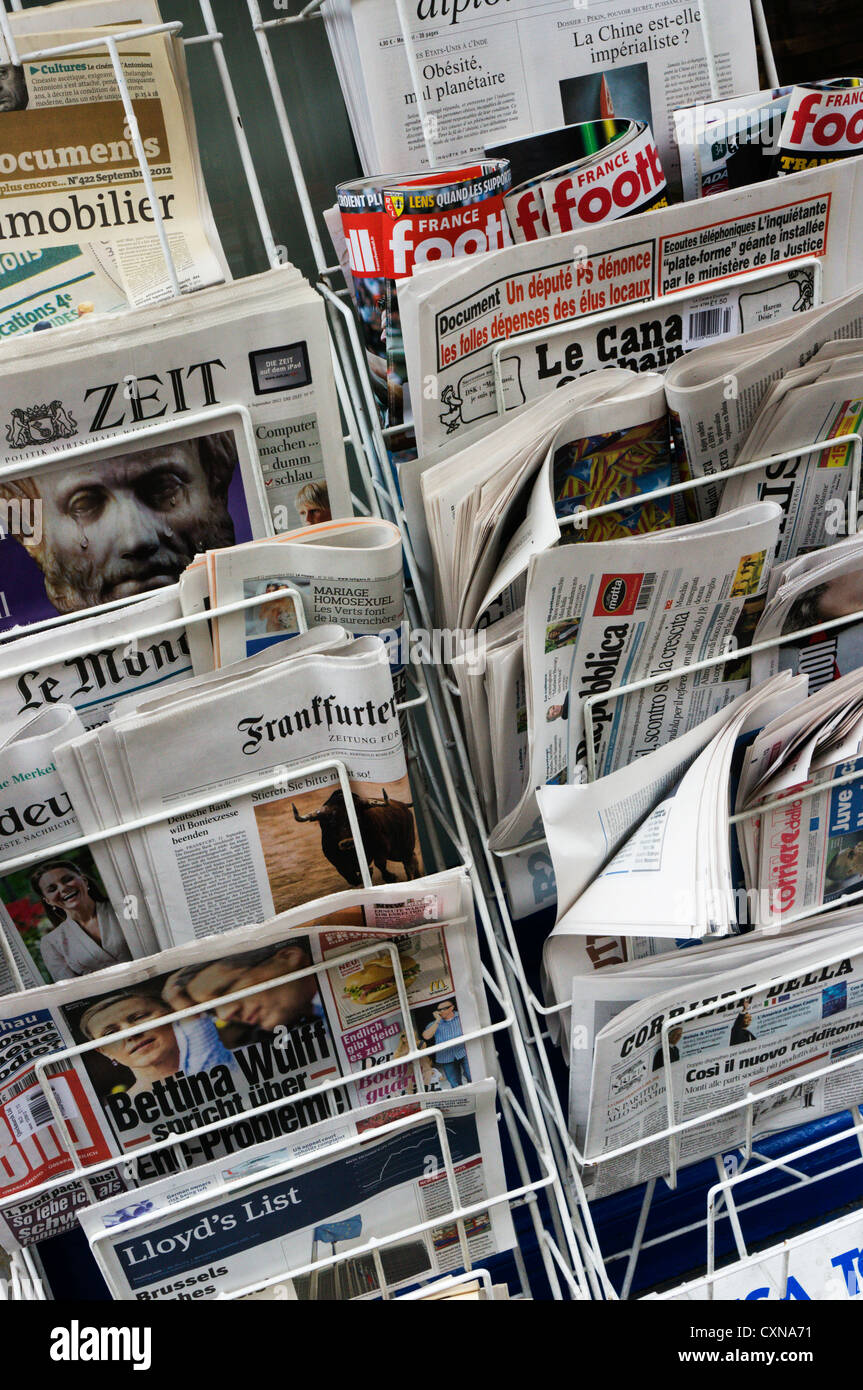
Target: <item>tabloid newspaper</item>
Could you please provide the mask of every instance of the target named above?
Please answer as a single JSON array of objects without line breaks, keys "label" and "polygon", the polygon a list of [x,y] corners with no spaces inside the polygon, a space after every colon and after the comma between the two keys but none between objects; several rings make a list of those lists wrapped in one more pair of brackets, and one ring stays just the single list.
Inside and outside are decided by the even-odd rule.
[{"label": "tabloid newspaper", "polygon": [[[4,1244],[27,1244],[69,1227],[80,1197],[61,1177],[71,1169],[66,1136],[52,1115],[32,1064],[63,1048],[86,1048],[48,1067],[48,1081],[82,1160],[93,1165],[124,1154],[133,1160],[118,1169],[133,1187],[214,1160],[358,1107],[415,1092],[449,1092],[487,1073],[495,1062],[484,1041],[470,1036],[489,1021],[479,981],[479,960],[469,887],[465,874],[453,871],[404,885],[350,891],[313,901],[273,920],[78,980],[2,1001],[3,1045],[4,1182],[0,1198],[8,1199],[49,1178],[53,1190],[3,1207]],[[137,1027],[137,1034],[112,1043],[113,1035]],[[418,1049],[420,1061],[399,1063],[399,1058]],[[199,1011],[175,1022],[173,1015],[192,1006]],[[251,987],[258,991],[238,1000],[232,996]],[[244,1111],[265,1107],[246,1121]],[[402,1012],[401,988],[410,1014]]]},{"label": "tabloid newspaper", "polygon": [[[859,924],[798,947],[784,946],[776,956],[735,968],[730,955],[726,966],[704,974],[671,972],[678,979],[662,982],[658,991],[622,1009],[597,1032],[589,1106],[585,1115],[585,1158],[595,1163],[584,1176],[590,1197],[599,1197],[669,1172],[669,1142],[663,1138],[600,1163],[602,1155],[665,1130],[671,1121],[686,1126],[673,1140],[680,1167],[742,1144],[750,1115],[753,1136],[841,1111],[857,1103],[863,1078],[863,951]],[[847,1063],[825,1076],[816,1074],[839,1060]]]},{"label": "tabloid newspaper", "polygon": [[[503,157],[518,159],[524,145],[534,145],[538,156],[547,142],[548,153],[536,173],[525,179],[511,167],[513,186],[504,199],[514,240],[529,241],[667,205],[667,185],[652,132],[644,122],[610,119],[584,122],[496,147]],[[551,154],[556,143],[568,142],[566,153]]]},{"label": "tabloid newspaper", "polygon": [[[256,1149],[244,1164],[213,1163],[196,1173],[193,1181],[178,1175],[151,1188],[142,1202],[110,1201],[80,1212],[81,1222],[115,1298],[144,1301],[214,1297],[219,1291],[240,1291],[296,1273],[289,1283],[296,1300],[376,1297],[380,1292],[372,1256],[367,1252],[350,1259],[350,1250],[418,1226],[415,1234],[379,1248],[387,1285],[401,1287],[428,1276],[465,1266],[456,1222],[447,1217],[460,1207],[478,1208],[465,1222],[465,1238],[471,1264],[511,1247],[516,1239],[507,1203],[483,1206],[485,1200],[504,1194],[505,1185],[494,1111],[495,1085],[487,1080],[445,1096],[422,1096],[397,1108],[385,1104],[319,1124],[293,1143],[280,1139]],[[452,1192],[444,1160],[447,1148],[456,1173]],[[347,1256],[343,1264],[333,1265],[331,1255]],[[321,1258],[331,1261],[318,1271],[314,1266]],[[437,1125],[445,1130],[446,1148]]]},{"label": "tabloid newspaper", "polygon": [[389,446],[392,452],[412,454],[412,409],[407,379],[399,302],[400,290],[418,268],[430,261],[487,253],[511,243],[512,237],[503,198],[511,182],[507,160],[491,160],[398,179],[381,176],[339,184],[336,191],[341,226],[335,240],[337,252],[343,242],[351,274],[346,277],[355,301],[373,387],[390,426],[405,425],[405,434],[391,437]]},{"label": "tabloid newspaper", "polygon": [[[813,267],[795,262],[822,259],[824,302],[843,295],[862,278],[856,231],[863,202],[862,161],[853,159],[796,175],[791,182],[770,181],[717,195],[707,209],[701,201],[640,213],[617,222],[510,247],[499,252],[423,269],[400,292],[402,328],[420,453],[433,451],[451,436],[481,424],[493,429],[498,415],[553,392],[569,376],[607,366],[625,366],[632,370],[666,370],[690,350],[717,340],[724,353],[738,348],[740,334],[797,316],[814,305]],[[629,307],[634,312],[608,322],[608,312]],[[665,302],[639,310],[637,304],[659,297]],[[747,273],[777,269],[753,282]],[[701,448],[693,444],[693,458],[697,463]],[[494,361],[501,379],[496,391]],[[594,327],[590,317],[604,315]]]},{"label": "tabloid newspaper", "polygon": [[[115,837],[130,858],[160,945],[166,947],[273,915],[319,894],[362,881],[363,868],[389,881],[414,879],[420,871],[420,852],[389,662],[382,641],[371,636],[322,652],[261,664],[253,673],[228,667],[220,679],[204,678],[130,712],[57,750],[58,764],[74,804],[89,816],[85,830],[120,824],[154,813],[175,812],[144,829]],[[249,794],[233,789],[271,779],[272,785]],[[179,808],[190,801],[207,802],[202,810],[185,813]],[[119,875],[123,898],[136,891]],[[97,862],[105,862],[100,845],[96,847]]]},{"label": "tabloid newspaper", "polygon": [[[352,510],[322,301],[292,267],[285,267],[148,310],[137,311],[105,323],[84,321],[54,338],[42,333],[22,340],[14,357],[0,358],[0,423],[6,436],[1,463],[10,472],[0,486],[7,534],[0,544],[0,587],[5,597],[0,623],[5,630],[173,583],[199,551],[296,528],[317,508],[320,520],[350,515]],[[183,422],[201,411],[206,418],[194,426]],[[67,450],[93,449],[66,460]]]},{"label": "tabloid newspaper", "polygon": [[791,90],[778,142],[777,173],[784,175],[857,155],[863,148],[863,87],[859,78],[845,77],[827,81],[794,86]]},{"label": "tabloid newspaper", "polygon": [[[575,8],[564,0],[512,0],[503,8],[492,0],[414,0],[401,11],[387,0],[338,0],[323,12],[365,171],[416,169],[428,163],[430,149],[437,164],[477,155],[489,141],[501,141],[569,124],[616,116],[646,122],[654,131],[665,171],[678,183],[671,112],[685,101],[711,95],[699,10],[676,0],[657,0],[649,12],[631,0],[597,0]],[[723,9],[721,31],[713,34],[721,96],[756,86],[757,70],[751,10],[744,0],[731,0]]]},{"label": "tabloid newspaper", "polygon": [[[4,336],[10,336],[41,323],[52,326],[75,322],[78,303],[89,302],[100,310],[152,303],[170,297],[172,286],[109,50],[97,42],[101,34],[130,32],[163,23],[156,0],[85,0],[81,3],[42,6],[10,16],[21,65],[13,66],[2,44],[4,71],[3,139],[0,182],[0,246],[25,264],[31,253],[43,254],[41,295],[27,296],[16,314],[5,308]],[[180,283],[184,291],[230,279],[209,206],[200,167],[182,40],[172,33],[149,33],[117,47]],[[48,62],[27,62],[28,55],[73,43],[82,47]],[[52,269],[55,286],[44,274]]]}]

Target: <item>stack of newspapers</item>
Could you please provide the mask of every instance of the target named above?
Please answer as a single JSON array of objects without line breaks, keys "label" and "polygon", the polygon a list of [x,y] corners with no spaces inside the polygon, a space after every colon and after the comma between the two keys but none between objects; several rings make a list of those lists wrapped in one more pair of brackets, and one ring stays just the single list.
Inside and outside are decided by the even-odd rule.
[{"label": "stack of newspapers", "polygon": [[[397,673],[381,635],[357,635],[321,617],[317,606],[337,603],[361,634],[399,614],[400,546],[392,528],[377,522],[322,523],[273,542],[263,578],[275,565],[277,595],[289,590],[292,619],[302,619],[258,644],[250,634],[228,635],[246,654],[230,660],[188,640],[195,623],[182,611],[185,582],[107,615],[17,638],[6,646],[15,659],[0,683],[7,718],[0,748],[0,915],[6,964],[1,1004],[2,1112],[10,1133],[9,1168],[1,1186],[3,1245],[11,1251],[65,1231],[81,1217],[114,1297],[178,1298],[232,1293],[288,1273],[292,1298],[372,1297],[477,1262],[514,1244],[495,1115],[494,1059],[473,914],[473,896],[466,870],[426,876],[396,701]],[[181,1211],[199,1234],[228,1229],[226,1213],[247,1213],[224,1250],[198,1237],[172,1248],[155,1232]],[[371,579],[361,622],[352,566],[367,538],[381,563]],[[365,1244],[420,1225],[406,1247],[394,1239],[377,1265]],[[90,1192],[71,1181],[76,1163],[96,1167]],[[218,552],[201,555],[190,569],[215,570]],[[473,1219],[463,1228],[445,1214],[470,1207]],[[266,584],[253,565],[255,595],[267,606]]]},{"label": "stack of newspapers", "polygon": [[[595,545],[550,543],[530,561],[524,604],[526,794],[539,808],[556,881],[557,923],[543,950],[546,997],[559,1008],[560,1041],[570,1061],[570,1128],[584,1158],[588,1195],[599,1197],[751,1141],[753,1136],[843,1109],[858,1097],[863,1078],[855,1032],[863,1026],[854,979],[860,960],[863,901],[863,735],[859,630],[863,615],[863,551],[856,531],[859,493],[859,296],[854,293],[787,326],[765,328],[737,340],[735,363],[714,345],[693,353],[665,377],[665,393],[683,475],[711,480],[698,493],[704,520],[692,522],[678,511],[674,525],[639,539],[606,539],[599,564],[587,564]],[[660,567],[659,556],[696,537],[701,565]],[[720,616],[745,575],[748,590],[731,629]],[[742,524],[741,545],[732,551],[722,527]],[[562,661],[564,603],[572,657]],[[530,832],[530,812],[515,826],[524,841]],[[718,479],[733,464],[745,466],[724,485]],[[491,840],[506,847],[504,823]],[[732,371],[736,391],[721,393]],[[647,582],[650,601],[637,607]]]}]

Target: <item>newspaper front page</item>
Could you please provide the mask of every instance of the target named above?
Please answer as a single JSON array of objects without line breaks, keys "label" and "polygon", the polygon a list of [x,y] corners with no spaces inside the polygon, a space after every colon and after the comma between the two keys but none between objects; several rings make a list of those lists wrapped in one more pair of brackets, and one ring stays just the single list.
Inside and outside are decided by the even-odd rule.
[{"label": "newspaper front page", "polygon": [[[770,968],[744,967],[678,985],[620,1013],[597,1034],[585,1152],[588,1161],[665,1129],[672,1115],[675,1123],[703,1116],[705,1121],[683,1131],[675,1138],[681,1167],[740,1145],[746,1136],[748,1106],[711,1116],[711,1112],[750,1098],[754,1136],[840,1111],[858,1102],[863,1078],[863,1059],[824,1076],[813,1075],[829,1063],[858,1055],[863,1041],[863,959],[859,926],[783,954]],[[669,1172],[668,1142],[664,1139],[594,1165],[585,1178],[592,1199]],[[662,1045],[663,1024],[698,1008],[698,1015],[666,1030],[667,1054]]]},{"label": "newspaper front page", "polygon": [[[774,181],[718,194],[707,207],[700,201],[641,214],[607,225],[518,245],[462,264],[427,267],[403,287],[400,304],[416,428],[422,451],[434,450],[451,436],[479,421],[493,427],[499,409],[513,410],[545,394],[582,369],[621,365],[638,370],[664,370],[686,351],[710,342],[737,340],[740,334],[802,313],[814,303],[811,267],[793,263],[815,257],[823,260],[823,301],[845,294],[862,277],[856,232],[863,204],[863,176],[859,159],[809,171],[779,185]],[[662,296],[668,299],[645,314],[636,304]],[[753,282],[742,277],[776,266],[778,273]],[[500,406],[495,388],[494,350],[500,359]],[[608,321],[608,313],[630,307],[634,316]],[[705,291],[676,304],[676,297],[700,287]],[[600,315],[604,318],[594,329],[589,318]],[[520,347],[520,334],[534,339]]]},{"label": "newspaper front page", "polygon": [[[308,1267],[326,1254],[350,1254],[351,1247],[429,1222],[428,1228],[379,1251],[388,1285],[396,1287],[464,1266],[456,1223],[447,1216],[460,1206],[473,1206],[506,1190],[494,1112],[495,1085],[490,1080],[441,1097],[422,1096],[395,1109],[381,1105],[316,1126],[296,1142],[278,1140],[257,1148],[245,1163],[208,1165],[191,1180],[178,1176],[149,1190],[146,1203],[112,1202],[92,1207],[80,1218],[101,1268],[116,1298],[141,1301],[206,1298]],[[372,1257],[366,1253],[340,1267],[304,1272],[288,1283],[294,1298],[301,1300],[373,1297],[381,1295]],[[480,1211],[466,1221],[467,1244],[472,1264],[511,1247],[515,1239],[509,1208],[504,1202]],[[455,1173],[455,1191],[451,1191],[434,1114],[415,1127],[385,1128],[431,1110],[440,1112]],[[338,1144],[346,1146],[329,1157],[326,1150]]]},{"label": "newspaper front page", "polygon": [[[356,46],[356,80],[365,82],[368,109],[362,112],[365,153],[377,168],[410,170],[428,165],[427,144],[440,164],[482,153],[483,144],[614,114],[647,123],[654,131],[664,168],[675,183],[679,180],[671,112],[685,100],[711,95],[703,33],[697,8],[674,0],[659,0],[648,9],[632,0],[596,0],[575,8],[565,0],[512,0],[504,7],[492,3],[468,4],[463,0],[410,0],[402,14],[410,29],[409,48],[396,6],[384,0],[338,0],[330,24],[352,22]],[[716,62],[722,96],[756,86],[757,70],[751,11],[744,0],[732,0],[725,6]]]},{"label": "newspaper front page", "polygon": [[[487,1023],[469,889],[465,875],[456,871],[402,885],[347,892],[311,903],[271,921],[45,990],[3,1001],[2,1012],[6,1055],[16,1063],[0,1101],[11,1136],[3,1152],[7,1176],[0,1194],[5,1199],[70,1166],[61,1163],[64,1142],[33,1071],[33,1062],[67,1046],[86,1049],[49,1069],[50,1085],[83,1157],[130,1156],[123,1170],[129,1182],[141,1184],[220,1158],[359,1106],[418,1092],[447,1093],[485,1074],[493,1063],[484,1040],[462,1038]],[[9,1238],[25,1244],[62,1229],[54,1192],[3,1208]],[[135,1153],[173,1135],[180,1141],[139,1159]],[[49,1175],[35,1160],[41,1150],[57,1159]],[[353,1079],[312,1096],[305,1092],[343,1077]],[[418,1063],[399,1062],[410,1049],[423,1053]],[[171,1023],[168,1017],[190,1007],[198,1012]],[[138,1026],[138,1034],[113,1042],[113,1035]],[[28,1021],[36,1016],[46,1023],[39,1034]],[[398,988],[402,983],[409,1013],[404,1014]],[[255,1118],[243,1118],[252,1107],[265,1107]],[[201,1135],[183,1137],[204,1125]]]},{"label": "newspaper front page", "polygon": [[[99,810],[103,820],[115,825],[158,811],[167,812],[192,799],[209,801],[202,811],[176,814],[126,836],[161,940],[167,945],[195,939],[249,921],[264,919],[316,895],[361,882],[360,858],[338,769],[327,764],[340,763],[349,782],[366,856],[386,881],[414,879],[420,871],[420,853],[390,667],[383,644],[376,638],[361,638],[342,652],[303,656],[262,666],[254,679],[229,680],[201,694],[192,686],[177,699],[114,721],[58,753],[69,786],[77,775],[99,797],[100,783],[77,753],[97,745],[113,801]],[[272,777],[273,787],[250,794],[235,795],[233,787]]]},{"label": "newspaper front page", "polygon": [[[4,432],[3,465],[10,473],[0,485],[9,534],[0,543],[0,588],[5,596],[0,622],[7,629],[174,583],[198,552],[296,528],[312,520],[351,515],[352,508],[322,301],[292,268],[285,267],[148,311],[69,329],[46,345],[47,333],[21,340],[16,357],[0,360],[0,427]],[[86,446],[95,451],[71,462],[63,455]]]},{"label": "newspaper front page", "polygon": [[[12,104],[3,108],[3,146],[0,176],[0,242],[9,242],[12,250],[66,250],[91,244],[118,276],[129,303],[138,306],[168,298],[172,291],[165,259],[153,225],[154,217],[108,49],[96,42],[104,30],[87,24],[87,9],[43,11],[37,32],[16,34],[22,64],[11,71]],[[194,125],[181,44],[174,35],[159,33],[120,43],[118,50],[180,282],[187,291],[230,278],[211,215],[199,167]],[[156,5],[130,5],[105,13],[103,22],[118,31],[134,29],[135,10],[146,23],[162,23]],[[54,46],[87,43],[94,44],[48,62],[27,62],[27,55]]]},{"label": "newspaper front page", "polygon": [[[621,540],[560,547],[531,559],[525,605],[525,650],[529,727],[532,737],[530,779],[523,803],[495,831],[496,844],[517,844],[535,815],[535,788],[551,783],[586,780],[590,769],[587,739],[591,738],[595,775],[601,777],[678,737],[747,689],[749,667],[733,660],[687,676],[671,676],[676,668],[733,650],[758,619],[780,514],[776,505],[762,503],[738,511],[729,530],[715,530],[717,521]],[[669,677],[619,699],[603,699],[592,706],[590,733],[585,724],[584,701],[640,679],[668,672]]]}]

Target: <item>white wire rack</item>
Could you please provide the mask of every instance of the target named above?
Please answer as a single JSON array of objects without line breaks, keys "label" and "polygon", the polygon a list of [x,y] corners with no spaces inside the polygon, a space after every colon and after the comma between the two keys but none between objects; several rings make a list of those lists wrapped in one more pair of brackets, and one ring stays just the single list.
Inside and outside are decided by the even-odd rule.
[{"label": "white wire rack", "polygon": [[[711,1270],[715,1251],[715,1222],[722,1207],[731,1223],[739,1259],[748,1255],[738,1215],[747,1205],[736,1205],[720,1156],[715,1160],[720,1181],[710,1193],[708,1212],[700,1223],[684,1218],[661,1236],[645,1241],[648,1218],[658,1185],[655,1180],[646,1186],[633,1240],[623,1249],[603,1253],[582,1182],[584,1160],[570,1136],[555,1077],[554,1046],[546,1021],[567,1006],[545,1006],[535,993],[523,963],[499,865],[509,855],[535,853],[542,873],[544,840],[538,838],[512,850],[490,851],[487,825],[472,774],[453,697],[458,691],[439,671],[431,682],[430,698],[458,779],[458,801],[474,855],[473,871],[483,918],[496,935],[525,1048],[525,1058],[553,1153],[564,1178],[572,1221],[583,1261],[575,1279],[562,1265],[559,1247],[549,1249],[570,1292],[580,1296],[586,1283],[593,1297],[614,1299],[630,1296],[641,1251],[703,1227],[708,1235],[704,1266]],[[247,0],[282,136],[295,178],[325,297],[342,316],[336,343],[346,353],[345,374],[358,416],[367,413],[364,437],[372,440],[370,464],[375,490],[384,511],[400,524],[414,593],[413,601],[423,627],[432,628],[431,613],[408,532],[405,514],[386,463],[385,441],[389,431],[381,429],[363,365],[360,342],[346,304],[347,291],[333,288],[339,268],[326,264],[277,77],[277,66],[270,47],[270,33],[319,16],[324,0],[313,0],[295,13],[263,20],[258,0]],[[750,1141],[737,1174],[741,1181],[746,1163],[757,1164],[752,1177],[776,1168],[805,1185],[853,1166],[843,1162],[813,1178],[783,1159],[766,1159],[752,1149]],[[712,31],[721,7],[706,3],[699,7],[712,97],[720,96]],[[761,0],[750,0],[768,82],[776,87],[779,81]],[[821,631],[863,621],[863,611],[733,653],[735,659]],[[521,335],[496,347],[492,364],[498,413],[505,407],[501,362],[504,351],[526,345],[531,335]],[[849,498],[849,530],[855,530],[860,479],[861,439],[851,435],[852,474]],[[672,1121],[665,1131],[642,1143],[667,1138],[673,1179],[677,1143],[688,1126]],[[813,303],[820,301],[822,267],[818,259],[808,258],[796,264],[813,275]],[[673,495],[713,483],[715,478],[674,485],[650,495]],[[404,0],[394,0],[404,37],[409,40],[410,16]],[[723,474],[723,482],[736,473],[756,472],[775,460],[757,460]],[[423,119],[428,159],[434,166],[436,153],[428,137],[434,123]],[[578,522],[619,508],[619,503],[579,513]],[[627,1262],[619,1289],[610,1274],[616,1261]],[[413,73],[417,110],[424,116],[422,90]],[[693,298],[717,289],[715,283],[685,292]],[[778,273],[774,266],[747,277],[757,281]],[[824,1140],[795,1156],[829,1147],[833,1140]],[[623,687],[605,695],[617,697],[638,687]],[[776,1193],[756,1198],[752,1206],[774,1200]],[[815,446],[789,454],[791,458],[826,446]],[[602,1157],[606,1162],[625,1151],[622,1147]],[[631,307],[608,316],[610,320],[633,311]],[[680,295],[653,302],[667,305]],[[664,681],[683,671],[664,673]]]},{"label": "white wire rack", "polygon": [[[413,677],[419,695],[409,703],[426,707],[408,723],[408,757],[419,770],[418,813],[438,863],[454,858],[465,864],[470,874],[487,961],[483,980],[499,1018],[487,1030],[510,1045],[515,1061],[515,1085],[501,1084],[500,1104],[521,1183],[496,1198],[527,1209],[532,1236],[553,1297],[619,1297],[607,1267],[616,1259],[628,1260],[622,1295],[630,1291],[656,1184],[646,1193],[633,1247],[603,1256],[582,1183],[582,1159],[570,1137],[555,1078],[546,1019],[553,1011],[539,1002],[526,975],[495,854],[488,849],[488,830],[471,773],[450,684],[436,671],[416,670]],[[258,0],[246,0],[283,146],[293,177],[332,331],[334,373],[346,427],[345,440],[355,461],[362,491],[354,498],[359,511],[393,518],[402,529],[411,588],[407,602],[413,623],[431,631],[432,621],[400,500],[387,460],[386,431],[381,427],[366,370],[363,350],[345,289],[338,287],[340,270],[327,261],[279,81],[270,35],[318,15],[324,0],[313,0],[298,12],[264,20]],[[216,26],[209,0],[198,0],[204,31],[183,41],[210,46],[232,123],[267,261],[276,268],[281,261],[232,85],[222,35]],[[40,1297],[38,1262],[26,1251],[13,1270],[13,1290]],[[770,82],[778,82],[760,0],[751,0]],[[155,224],[174,293],[181,289],[157,203],[151,198]],[[125,36],[104,36],[127,112],[133,118],[117,46]],[[712,92],[718,94],[707,4],[701,7]],[[522,1295],[529,1296],[533,1288],[520,1252],[515,1252]],[[139,138],[133,139],[146,188],[150,174]],[[733,1200],[721,1182],[713,1204],[732,1210]],[[459,1209],[455,1197],[451,1219],[462,1224],[470,1209]],[[375,1242],[368,1245],[380,1277],[382,1270]],[[7,14],[1,10],[0,26],[9,40]],[[302,1270],[285,1270],[282,1280],[302,1274]],[[168,22],[162,29],[177,33],[178,26]],[[390,1292],[384,1279],[380,1289],[385,1298]],[[10,0],[11,9],[21,8],[20,0]],[[398,9],[404,24],[403,0]]]},{"label": "white wire rack", "polygon": [[[434,686],[419,667],[409,672],[416,694],[399,706],[407,713],[407,757],[411,769],[417,819],[432,859],[439,867],[463,864],[472,878],[484,956],[483,983],[494,1021],[467,1038],[486,1037],[512,1059],[509,1075],[497,1074],[499,1103],[517,1181],[503,1192],[490,1194],[483,1207],[503,1202],[526,1211],[527,1246],[553,1297],[585,1298],[590,1290],[570,1216],[569,1203],[534,1082],[493,923],[474,861],[458,792],[450,768]],[[250,6],[270,91],[321,280],[318,287],[325,301],[333,336],[333,368],[346,427],[345,442],[354,457],[361,491],[353,497],[358,511],[375,515],[394,514],[398,501],[385,463],[386,450],[350,308],[332,287],[314,217],[270,51],[266,26],[255,2]],[[243,126],[220,33],[209,0],[198,0],[204,32],[183,38],[184,43],[210,46],[251,196],[267,263],[275,269],[282,263]],[[103,45],[110,56],[154,218],[173,294],[182,289],[136,122],[119,49],[132,35],[107,33],[85,46]],[[38,1078],[70,1162],[67,1173],[26,1191],[33,1200],[75,1179],[86,1201],[93,1197],[93,1178],[123,1165],[124,1159],[89,1166],[82,1163],[42,1067]],[[26,1250],[13,1261],[10,1298],[45,1296],[35,1252]],[[325,767],[322,761],[233,789],[235,796],[287,783]],[[17,639],[78,618],[125,607],[131,600],[122,600],[67,618],[52,619],[5,635]],[[328,761],[325,768],[339,776],[355,840],[361,851],[362,834],[344,767]],[[475,1208],[460,1208],[450,1170],[453,1210],[446,1219],[456,1223],[465,1266],[471,1268],[464,1224]],[[533,1297],[537,1279],[519,1247],[513,1253],[520,1296]],[[146,815],[137,821],[64,844],[64,849],[125,833],[164,818]],[[405,1236],[399,1233],[368,1245],[380,1277],[380,1295],[390,1297],[378,1249]],[[261,600],[253,598],[183,620],[182,626],[237,611]],[[18,58],[5,1],[0,10],[0,28],[13,62]],[[0,875],[44,856],[29,854],[0,864]],[[149,32],[180,33],[181,25],[171,21],[133,35]],[[69,50],[46,47],[33,56],[43,61]],[[244,1117],[266,1116],[273,1103],[249,1108]],[[396,971],[400,1004],[408,1007],[400,966]],[[418,1069],[420,1052],[415,1049],[399,1061]],[[364,854],[358,854],[364,884],[372,884]],[[93,447],[84,445],[63,456],[88,456]],[[416,621],[417,599],[408,594],[409,615]],[[21,980],[10,949],[3,947],[16,979]],[[83,1047],[53,1056],[52,1062],[88,1050]],[[17,464],[2,469],[2,477],[22,471]],[[181,1136],[154,1146],[177,1148]],[[175,1021],[198,1011],[192,1008],[172,1015]],[[287,585],[300,613],[302,597]],[[151,630],[143,626],[130,640],[144,638]],[[338,1082],[314,1088],[322,1093],[338,1087]],[[308,970],[285,975],[284,980],[302,977]],[[9,0],[12,10],[22,9],[21,0]],[[383,1064],[363,1073],[392,1070]],[[219,1124],[189,1132],[204,1134]],[[291,1278],[299,1272],[286,1270],[281,1278]],[[199,800],[184,809],[201,809]],[[339,1263],[332,1257],[317,1264]],[[93,649],[76,647],[76,655]]]}]

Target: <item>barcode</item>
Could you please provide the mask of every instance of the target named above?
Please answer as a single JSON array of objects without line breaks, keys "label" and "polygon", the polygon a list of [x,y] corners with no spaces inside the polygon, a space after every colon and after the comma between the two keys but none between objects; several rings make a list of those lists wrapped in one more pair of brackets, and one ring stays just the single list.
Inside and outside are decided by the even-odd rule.
[{"label": "barcode", "polygon": [[44,1094],[37,1090],[28,1097],[21,1097],[5,1106],[5,1115],[16,1141],[20,1141],[52,1123],[52,1117],[50,1107]]},{"label": "barcode", "polygon": [[654,590],[656,586],[657,575],[655,572],[644,575],[635,606],[635,612],[642,611],[648,608],[652,601]]},{"label": "barcode", "polygon": [[704,339],[729,333],[732,326],[732,306],[719,306],[694,311],[689,314],[688,333],[689,340]]}]

